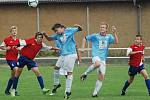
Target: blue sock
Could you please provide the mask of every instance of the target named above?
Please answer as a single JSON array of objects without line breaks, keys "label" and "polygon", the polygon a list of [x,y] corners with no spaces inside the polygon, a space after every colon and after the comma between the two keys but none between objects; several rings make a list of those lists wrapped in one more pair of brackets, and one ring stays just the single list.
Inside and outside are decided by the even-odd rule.
[{"label": "blue sock", "polygon": [[129,86],[131,84],[127,81],[129,80],[127,80],[124,85],[123,89],[121,90],[126,91],[126,90]]},{"label": "blue sock", "polygon": [[37,76],[38,81],[41,88],[42,90],[44,87],[44,82],[42,76]]},{"label": "blue sock", "polygon": [[149,93],[150,95],[150,79],[146,79],[148,80],[145,80],[146,85]]},{"label": "blue sock", "polygon": [[18,81],[19,77],[14,77],[13,82],[13,89],[17,90],[15,89],[17,89]]},{"label": "blue sock", "polygon": [[13,79],[10,78],[8,81],[7,86],[5,91],[9,91],[13,83]]}]

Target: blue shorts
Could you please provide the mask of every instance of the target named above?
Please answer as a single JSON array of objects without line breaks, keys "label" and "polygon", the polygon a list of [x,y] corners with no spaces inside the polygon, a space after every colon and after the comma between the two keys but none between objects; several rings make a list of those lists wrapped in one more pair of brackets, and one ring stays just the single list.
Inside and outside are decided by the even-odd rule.
[{"label": "blue shorts", "polygon": [[17,61],[11,60],[7,60],[7,63],[10,67],[12,71],[16,66],[17,68]]},{"label": "blue shorts", "polygon": [[131,76],[135,76],[138,72],[139,74],[141,70],[145,69],[144,66],[144,64],[140,65],[142,66],[136,67],[130,66],[129,71],[128,69],[128,74]]},{"label": "blue shorts", "polygon": [[30,70],[32,69],[30,68],[38,67],[36,62],[31,59],[28,58],[24,56],[20,56],[18,60],[18,67],[21,68],[23,68],[26,64],[29,71]]}]

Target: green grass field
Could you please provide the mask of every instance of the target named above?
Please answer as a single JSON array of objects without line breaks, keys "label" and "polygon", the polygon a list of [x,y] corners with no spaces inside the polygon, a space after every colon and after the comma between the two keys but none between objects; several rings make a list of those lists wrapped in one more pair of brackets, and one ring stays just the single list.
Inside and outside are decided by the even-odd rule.
[{"label": "green grass field", "polygon": [[[72,95],[70,99],[71,100],[150,100],[150,96],[148,96],[146,87],[145,82],[141,75],[137,75],[137,76],[134,82],[129,88],[127,92],[126,96],[120,96],[120,91],[124,83],[124,82],[128,77],[127,73],[128,69],[127,65],[107,65],[107,69],[105,81],[103,82],[103,86],[99,94],[99,98],[92,98],[91,95],[93,91],[95,84],[96,78],[96,71],[92,72],[88,77],[86,81],[82,82],[81,83],[80,78],[79,78],[81,74],[87,67],[75,67],[74,73],[74,77],[72,89]],[[43,95],[41,92],[39,87],[35,76],[31,71],[27,71],[25,67],[20,79],[18,87],[18,91],[20,95],[19,97],[15,97],[7,96],[4,95],[4,91],[6,86],[6,83],[9,77],[9,68],[5,65],[1,65],[0,70],[0,100],[63,100],[64,93],[65,87],[65,78],[61,76],[61,82],[62,86],[59,90],[55,96]],[[45,67],[40,67],[40,70],[43,75],[45,82],[45,86],[48,88],[52,89],[53,83],[53,73],[52,75],[53,70],[52,67],[44,66]],[[148,73],[150,73],[150,66],[146,65],[146,70],[147,68]]]}]

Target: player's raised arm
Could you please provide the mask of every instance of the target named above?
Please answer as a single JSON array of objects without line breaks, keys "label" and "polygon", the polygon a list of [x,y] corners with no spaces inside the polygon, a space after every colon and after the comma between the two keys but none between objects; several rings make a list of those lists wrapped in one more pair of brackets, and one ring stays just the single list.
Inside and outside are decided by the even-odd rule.
[{"label": "player's raised arm", "polygon": [[117,28],[114,26],[112,26],[112,32],[115,38],[115,44],[118,44],[119,40],[118,39],[117,32]]},{"label": "player's raised arm", "polygon": [[78,31],[82,31],[83,29],[81,25],[77,24],[76,24],[73,26],[78,28]]},{"label": "player's raised arm", "polygon": [[82,41],[82,50],[81,50],[83,53],[86,43],[86,37],[84,37]]},{"label": "player's raised arm", "polygon": [[134,54],[141,53],[143,53],[143,51],[133,51],[132,48],[128,48],[127,51],[127,56]]},{"label": "player's raised arm", "polygon": [[47,50],[45,51],[54,50],[61,50],[59,48],[51,46],[48,46],[44,43],[42,43],[42,50]]},{"label": "player's raised arm", "polygon": [[45,32],[42,32],[42,33],[47,40],[49,41],[53,41],[54,39],[53,38],[48,36]]}]

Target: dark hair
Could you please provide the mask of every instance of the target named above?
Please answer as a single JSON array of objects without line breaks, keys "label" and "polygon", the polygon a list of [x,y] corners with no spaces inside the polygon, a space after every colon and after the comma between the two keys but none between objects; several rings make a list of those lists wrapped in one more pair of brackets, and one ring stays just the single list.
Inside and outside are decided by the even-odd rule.
[{"label": "dark hair", "polygon": [[142,41],[142,35],[138,34],[137,33],[136,37],[140,37]]},{"label": "dark hair", "polygon": [[56,23],[56,25],[55,23],[51,29],[55,32],[58,31],[55,29],[60,28],[67,28],[65,26],[59,23]]},{"label": "dark hair", "polygon": [[35,38],[36,38],[40,35],[41,35],[43,39],[43,34],[41,32],[37,32],[36,34],[35,32]]}]

